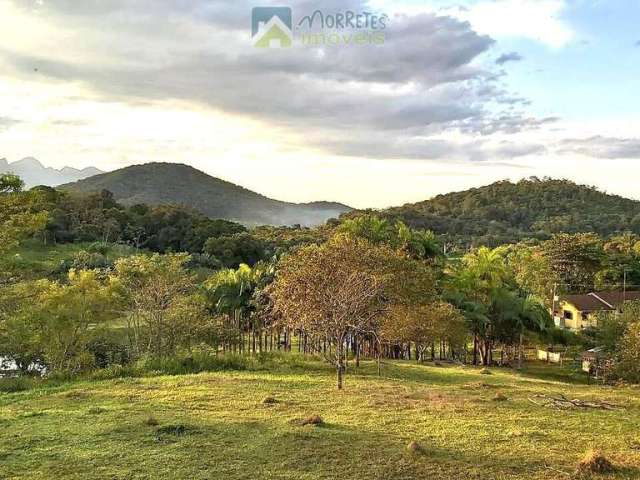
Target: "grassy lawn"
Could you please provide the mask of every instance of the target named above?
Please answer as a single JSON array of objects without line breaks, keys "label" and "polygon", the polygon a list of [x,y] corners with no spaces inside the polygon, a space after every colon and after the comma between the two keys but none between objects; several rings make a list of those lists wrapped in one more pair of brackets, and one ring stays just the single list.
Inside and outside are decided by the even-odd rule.
[{"label": "grassy lawn", "polygon": [[[640,478],[640,390],[628,388],[615,389],[560,381],[557,368],[535,366],[520,375],[496,368],[491,375],[481,375],[478,369],[453,366],[420,366],[404,362],[384,365],[382,378],[376,377],[374,364],[365,364],[357,374],[348,373],[344,392],[335,390],[332,372],[322,363],[309,363],[305,369],[281,367],[276,371],[246,371],[79,382],[0,396],[0,478],[153,479],[388,479],[543,479],[572,478],[576,464],[590,446],[601,448],[618,469],[605,478]],[[618,410],[557,410],[533,404],[528,398],[541,393],[564,394],[571,398],[611,401],[623,407]],[[313,414],[322,415],[325,426],[298,426],[298,420]],[[415,439],[425,448],[423,453],[408,453],[406,445]],[[272,394],[279,402],[263,406],[262,399]],[[508,398],[505,402],[492,400],[498,391]],[[157,425],[148,425],[150,415],[157,420]]]},{"label": "grassy lawn", "polygon": [[[41,241],[29,240],[24,242],[18,247],[0,258],[0,267],[24,280],[48,277],[55,273],[63,261],[71,259],[80,251],[88,249],[93,244],[87,243],[44,245]],[[105,257],[111,261],[135,253],[135,249],[122,245],[110,244]]]}]

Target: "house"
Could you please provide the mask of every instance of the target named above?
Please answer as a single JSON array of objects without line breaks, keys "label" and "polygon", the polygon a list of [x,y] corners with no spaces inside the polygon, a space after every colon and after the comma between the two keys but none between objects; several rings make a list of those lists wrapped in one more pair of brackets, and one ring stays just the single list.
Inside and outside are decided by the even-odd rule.
[{"label": "house", "polygon": [[274,15],[268,22],[260,22],[259,24],[258,31],[254,38],[254,46],[260,48],[284,48],[292,46],[292,35],[291,30],[278,16]]},{"label": "house", "polygon": [[607,292],[596,292],[580,295],[566,295],[560,298],[558,303],[554,312],[554,319],[556,326],[576,331],[591,327],[597,327],[596,313],[610,311],[619,312],[623,302],[640,300],[640,291],[609,291]]}]

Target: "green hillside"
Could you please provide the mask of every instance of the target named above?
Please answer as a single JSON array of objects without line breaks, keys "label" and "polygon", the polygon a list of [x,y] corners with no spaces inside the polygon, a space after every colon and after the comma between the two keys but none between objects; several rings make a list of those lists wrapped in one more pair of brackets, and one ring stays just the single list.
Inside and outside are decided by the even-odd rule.
[{"label": "green hillside", "polygon": [[430,229],[460,244],[472,245],[483,244],[494,246],[527,238],[546,238],[555,233],[594,232],[606,236],[625,231],[640,233],[640,202],[604,193],[592,187],[576,184],[567,180],[539,179],[533,178],[515,183],[502,181],[486,186],[465,191],[440,195],[425,201],[394,208],[382,212],[383,216],[402,220],[414,228]]},{"label": "green hillside", "polygon": [[231,183],[210,176],[188,165],[168,163],[150,163],[142,165],[135,165],[65,185],[64,189],[83,192],[97,192],[103,190],[110,190],[118,202],[127,205],[143,203],[152,205],[167,204],[180,204],[189,206],[212,218],[220,218],[238,222],[248,225],[293,225],[297,224],[308,226],[318,225],[352,209],[339,203],[319,202],[304,204],[296,204],[274,200]]}]

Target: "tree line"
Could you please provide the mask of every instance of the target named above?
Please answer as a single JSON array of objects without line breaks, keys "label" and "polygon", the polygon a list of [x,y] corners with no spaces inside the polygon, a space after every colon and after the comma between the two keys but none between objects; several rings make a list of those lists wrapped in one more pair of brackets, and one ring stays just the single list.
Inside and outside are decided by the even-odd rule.
[{"label": "tree line", "polygon": [[[332,222],[318,229],[261,227],[250,231],[229,221],[211,220],[180,207],[120,206],[106,193],[84,197],[84,202],[55,190],[38,188],[23,193],[19,179],[6,176],[1,179],[2,225],[15,225],[5,231],[7,248],[32,235],[44,242],[98,240],[105,245],[116,240],[135,246],[134,253],[109,263],[97,261],[100,250],[80,252],[61,276],[8,282],[0,290],[0,356],[13,361],[22,371],[39,370],[76,373],[157,359],[178,358],[187,363],[199,355],[258,355],[265,352],[297,350],[324,358],[335,368],[337,385],[341,388],[348,362],[360,363],[361,359],[411,359],[419,362],[438,358],[483,365],[499,363],[522,367],[524,345],[567,341],[567,335],[555,329],[548,309],[555,293],[584,291],[639,276],[640,239],[632,232],[604,240],[596,234],[559,234],[545,241],[532,241],[492,248],[480,247],[462,255],[446,255],[442,238],[430,231],[409,228],[405,223],[367,214]],[[637,333],[637,318],[631,309],[627,320],[612,342],[629,378]]]}]

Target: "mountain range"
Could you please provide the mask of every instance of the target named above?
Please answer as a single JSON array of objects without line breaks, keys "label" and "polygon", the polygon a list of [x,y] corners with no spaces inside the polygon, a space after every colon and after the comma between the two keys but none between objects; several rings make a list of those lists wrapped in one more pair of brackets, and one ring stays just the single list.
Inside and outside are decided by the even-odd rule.
[{"label": "mountain range", "polygon": [[[455,243],[469,246],[482,244],[491,246],[532,238],[545,239],[556,233],[594,232],[605,236],[628,231],[640,234],[640,202],[600,191],[594,187],[577,184],[567,180],[529,178],[517,182],[501,181],[482,187],[440,195],[427,200],[374,212],[391,220],[401,220],[415,228],[430,229]],[[85,193],[109,190],[120,203],[127,205],[146,203],[151,205],[178,204],[189,206],[212,218],[221,218],[249,225],[290,225],[315,226],[342,215],[352,216],[363,213],[340,203],[318,202],[299,204],[275,200],[226,181],[212,177],[188,165],[172,163],[151,163],[126,167],[106,174],[94,168],[79,170],[68,168],[57,170],[45,167],[32,157],[10,164],[0,159],[0,172],[10,170],[23,177],[28,185],[43,184],[54,186],[66,182],[62,179],[72,177],[60,188]]]},{"label": "mountain range", "polygon": [[65,167],[61,169],[55,169],[50,167],[46,167],[36,159],[32,157],[28,157],[21,160],[10,163],[5,159],[0,159],[0,173],[12,173],[21,177],[27,188],[39,185],[56,186],[80,180],[104,172],[94,167],[88,167],[81,170],[69,167]]},{"label": "mountain range", "polygon": [[144,203],[152,205],[173,204],[187,205],[212,218],[220,218],[238,222],[249,226],[262,225],[289,225],[316,226],[353,209],[345,205],[332,202],[316,202],[300,204],[274,200],[229,182],[208,175],[188,165],[172,163],[149,163],[127,167],[115,171],[101,174],[62,186],[65,190],[88,193],[106,190],[111,191],[118,202],[127,205]]}]

